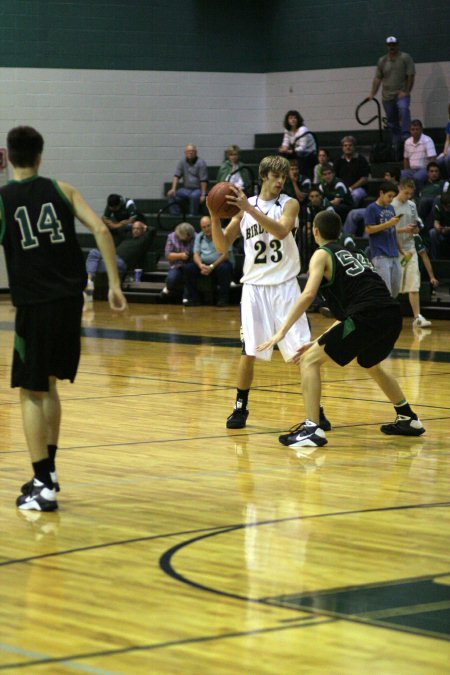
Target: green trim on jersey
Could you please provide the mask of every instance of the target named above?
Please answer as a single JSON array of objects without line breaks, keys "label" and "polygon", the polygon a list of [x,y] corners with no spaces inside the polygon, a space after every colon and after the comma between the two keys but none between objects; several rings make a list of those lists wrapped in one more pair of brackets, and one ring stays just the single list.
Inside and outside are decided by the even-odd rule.
[{"label": "green trim on jersey", "polygon": [[38,179],[40,177],[38,173],[35,174],[27,178],[20,180],[18,180],[12,179],[8,181],[8,184],[13,184],[11,183],[18,184],[23,184],[31,182]]},{"label": "green trim on jersey", "polygon": [[0,244],[2,244],[5,235],[6,229],[6,221],[5,210],[3,200],[1,196],[0,197]]},{"label": "green trim on jersey", "polygon": [[56,179],[51,179],[52,182],[55,188],[58,192],[62,199],[63,199],[70,209],[73,215],[75,215],[75,212],[74,207],[59,185]]},{"label": "green trim on jersey", "polygon": [[322,281],[320,285],[322,288],[330,286],[334,283],[336,270],[336,261],[335,257],[333,253],[327,246],[328,245],[323,245],[319,247],[319,250],[324,250],[331,256],[332,264],[332,275],[330,280],[326,282],[325,277]]},{"label": "green trim on jersey", "polygon": [[25,339],[21,337],[15,333],[14,338],[14,349],[18,354],[20,358],[23,363],[25,362],[26,352],[26,344]]},{"label": "green trim on jersey", "polygon": [[344,320],[343,325],[343,332],[342,337],[345,338],[355,330],[355,324],[352,318],[353,317],[349,317]]}]

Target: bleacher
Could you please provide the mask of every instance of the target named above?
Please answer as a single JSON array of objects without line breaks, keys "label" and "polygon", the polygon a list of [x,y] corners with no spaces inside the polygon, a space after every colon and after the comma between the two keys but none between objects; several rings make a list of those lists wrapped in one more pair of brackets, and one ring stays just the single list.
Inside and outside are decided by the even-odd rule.
[{"label": "bleacher", "polygon": [[[167,236],[181,220],[180,216],[173,216],[163,211],[167,204],[167,199],[161,198],[135,199],[137,210],[144,215],[146,223],[157,230],[154,248],[146,257],[141,282],[135,282],[130,276],[125,279],[124,292],[129,302],[138,302],[149,303],[160,302],[160,293],[164,285],[168,267],[164,252]],[[450,318],[450,261],[433,261],[436,276],[441,282],[438,292],[432,294],[428,283],[424,280],[421,292],[422,309],[429,318]],[[357,150],[369,159],[372,146],[379,141],[378,132],[374,130],[360,129],[343,131],[322,131],[316,133],[319,146],[327,148],[331,160],[341,154],[340,139],[346,135],[353,135],[357,140]],[[241,150],[240,159],[252,172],[257,178],[259,161],[268,154],[277,154],[282,134],[278,133],[256,134],[253,148]],[[400,162],[375,163],[371,163],[372,176],[367,187],[368,191],[367,201],[373,201],[377,196],[385,171],[402,167]],[[442,149],[444,141],[442,128],[426,129],[425,133],[433,138],[438,154]],[[78,238],[85,253],[96,244],[90,233],[79,233]],[[99,278],[94,296],[100,300],[106,298],[106,280]],[[240,289],[237,273],[230,297],[237,305],[240,299]],[[209,187],[214,185],[219,166],[208,166]],[[199,217],[186,216],[184,220],[191,223],[199,232]],[[171,184],[167,181],[163,186],[164,196]],[[243,264],[238,253],[238,267]],[[405,306],[405,315],[409,306]]]}]

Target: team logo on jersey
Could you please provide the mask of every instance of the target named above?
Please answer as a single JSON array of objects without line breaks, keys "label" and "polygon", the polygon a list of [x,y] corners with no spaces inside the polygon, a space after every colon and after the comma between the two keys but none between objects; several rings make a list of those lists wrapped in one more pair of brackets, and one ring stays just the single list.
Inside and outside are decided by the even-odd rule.
[{"label": "team logo on jersey", "polygon": [[253,224],[246,228],[245,237],[246,240],[250,239],[263,233],[266,232],[259,224],[255,222]]}]

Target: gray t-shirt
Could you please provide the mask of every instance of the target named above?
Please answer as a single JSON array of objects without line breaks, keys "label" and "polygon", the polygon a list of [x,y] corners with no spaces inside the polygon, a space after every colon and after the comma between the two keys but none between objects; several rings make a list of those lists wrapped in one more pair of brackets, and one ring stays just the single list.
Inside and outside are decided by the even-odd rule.
[{"label": "gray t-shirt", "polygon": [[[418,215],[416,205],[412,200],[408,200],[404,203],[397,198],[393,198],[392,205],[395,211],[395,214],[400,217],[400,219],[396,226],[396,229],[402,228],[409,224],[413,224],[421,228],[423,227],[423,223]],[[416,250],[415,241],[414,239],[415,235],[411,233],[399,232],[397,230],[397,241],[403,253]]]},{"label": "gray t-shirt", "polygon": [[382,99],[385,100],[396,98],[399,92],[404,90],[407,76],[415,75],[415,66],[411,56],[404,52],[399,51],[393,59],[390,59],[388,55],[382,57],[378,60],[375,77],[381,79],[382,83]]},{"label": "gray t-shirt", "polygon": [[183,187],[190,189],[200,189],[200,182],[207,182],[208,178],[208,169],[205,161],[200,158],[196,159],[195,163],[191,164],[184,158],[178,162],[176,170],[174,175],[183,179]]}]

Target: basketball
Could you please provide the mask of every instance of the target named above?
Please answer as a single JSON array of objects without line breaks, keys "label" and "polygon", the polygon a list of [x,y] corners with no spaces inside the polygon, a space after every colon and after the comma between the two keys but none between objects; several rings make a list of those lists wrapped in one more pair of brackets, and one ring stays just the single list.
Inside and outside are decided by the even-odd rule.
[{"label": "basketball", "polygon": [[208,206],[212,213],[221,218],[231,218],[239,212],[239,208],[238,207],[227,202],[226,199],[227,195],[235,195],[229,182],[222,181],[213,186],[208,195]]}]

